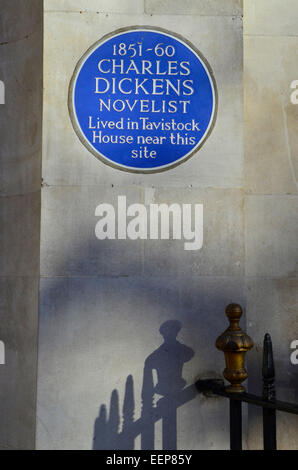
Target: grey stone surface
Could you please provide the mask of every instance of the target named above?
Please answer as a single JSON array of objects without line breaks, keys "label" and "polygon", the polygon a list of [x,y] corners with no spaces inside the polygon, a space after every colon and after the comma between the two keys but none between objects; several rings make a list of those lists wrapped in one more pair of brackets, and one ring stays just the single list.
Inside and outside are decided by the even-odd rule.
[{"label": "grey stone surface", "polygon": [[36,392],[37,370],[37,340],[39,265],[41,156],[42,53],[42,2],[38,0],[0,0],[0,76],[5,84],[6,97],[5,104],[1,105],[0,120],[0,223],[1,227],[0,236],[0,340],[5,343],[6,365],[1,365],[0,384],[0,449],[33,449],[35,445]]},{"label": "grey stone surface", "polygon": [[16,42],[28,38],[33,33],[41,30],[42,18],[42,4],[41,0],[1,0],[0,21],[0,44],[10,42]]},{"label": "grey stone surface", "polygon": [[39,278],[8,278],[0,277],[0,324],[1,340],[5,345],[6,365],[1,365],[0,382],[0,449],[33,449],[35,445],[36,392],[37,368],[37,354],[38,292]]},{"label": "grey stone surface", "polygon": [[143,257],[142,240],[97,240],[95,233],[95,227],[100,218],[95,216],[95,208],[102,203],[112,204],[117,210],[117,197],[122,194],[127,196],[127,205],[142,201],[142,191],[138,188],[102,188],[98,189],[94,187],[55,187],[51,188],[44,188],[42,197],[41,248],[41,276],[78,276],[107,275],[124,276],[141,274],[143,270]]},{"label": "grey stone surface", "polygon": [[78,1],[68,0],[44,0],[44,6],[45,12],[61,11],[66,12],[76,12],[82,14],[86,12],[100,12],[128,14],[131,13],[144,13],[144,0],[82,0]]},{"label": "grey stone surface", "polygon": [[[141,395],[143,380],[144,360],[163,343],[158,329],[167,320],[178,320],[183,325],[177,340],[191,348],[195,353],[192,359],[183,366],[183,375],[189,386],[198,375],[211,374],[224,367],[222,355],[210,346],[210,331],[215,338],[227,326],[223,313],[225,305],[233,299],[243,303],[242,281],[238,278],[216,278],[184,277],[178,280],[165,277],[137,277],[124,278],[48,278],[41,281],[37,438],[37,449],[91,449],[92,445],[94,423],[101,405],[106,404],[108,413],[112,391],[117,390],[119,395],[120,429],[122,422],[122,410],[126,378],[132,374],[135,396],[134,419],[138,421],[141,411]],[[210,401],[203,397],[196,397],[179,408],[178,443],[180,449],[211,448],[228,448],[228,425],[226,402],[221,400]],[[155,448],[161,449],[160,427],[156,425]],[[175,357],[169,352],[167,358],[168,369],[172,370],[171,364],[175,364]],[[113,436],[109,433],[109,448],[117,448]],[[101,431],[101,441],[104,442],[105,427]],[[161,359],[156,362],[159,369],[163,363]],[[115,420],[116,406],[114,401],[113,408]],[[161,396],[155,395],[155,402]]]},{"label": "grey stone surface", "polygon": [[39,232],[40,222],[40,193],[38,192],[22,196],[16,196],[0,198],[0,217],[2,229],[0,233],[0,254],[1,260],[0,275],[5,276],[39,276],[39,242],[40,236]]},{"label": "grey stone surface", "polygon": [[[150,20],[145,15],[110,15],[96,14],[80,15],[69,13],[45,13],[45,22],[44,129],[43,177],[47,185],[102,185],[105,180],[117,185],[134,185],[165,187],[186,187],[191,185],[195,187],[241,187],[242,183],[243,151],[242,146],[242,23],[240,19],[192,16],[182,18],[172,15],[153,16]],[[220,98],[217,121],[214,130],[202,148],[188,161],[169,172],[152,175],[136,175],[112,169],[95,158],[80,142],[71,125],[67,104],[69,84],[77,62],[90,46],[106,34],[125,26],[144,24],[161,27],[182,35],[193,43],[208,59],[214,73]],[[216,31],[217,35],[210,35],[210,31]],[[69,50],[69,37],[73,39]]]},{"label": "grey stone surface", "polygon": [[249,276],[271,277],[275,278],[292,277],[297,277],[297,240],[298,236],[297,215],[297,197],[293,196],[248,196],[246,199],[246,274]]},{"label": "grey stone surface", "polygon": [[158,204],[174,202],[181,204],[204,204],[204,238],[202,250],[184,251],[184,240],[155,241],[151,239],[144,243],[144,272],[153,276],[158,273],[168,274],[181,277],[189,275],[224,276],[240,276],[244,274],[244,231],[243,208],[243,193],[238,190],[222,190],[209,188],[204,190],[196,189],[191,190],[167,189],[156,191],[153,201]]},{"label": "grey stone surface", "polygon": [[264,0],[260,1],[256,0],[244,0],[245,34],[258,35],[297,36],[297,28],[298,6],[296,0],[269,0]]},{"label": "grey stone surface", "polygon": [[4,45],[0,45],[1,56],[0,75],[5,84],[6,105],[1,106],[0,123],[1,142],[0,157],[0,196],[7,195],[17,195],[40,190],[41,178],[41,143],[42,109],[42,33],[40,24],[39,29],[27,38]]},{"label": "grey stone surface", "polygon": [[[297,366],[292,365],[290,361],[291,350],[290,346],[293,340],[298,339],[298,321],[297,314],[298,292],[298,279],[280,279],[272,280],[266,279],[252,278],[247,281],[247,330],[250,336],[254,339],[255,347],[248,355],[249,387],[253,393],[261,394],[262,356],[263,336],[268,331],[272,337],[275,361],[277,395],[280,400],[297,403],[298,395]],[[297,449],[297,436],[298,419],[297,415],[292,417],[283,413],[278,413],[278,449]],[[249,449],[262,449],[262,413],[251,406],[249,413],[250,424],[249,435]]]},{"label": "grey stone surface", "polygon": [[188,15],[186,14],[195,15],[210,15],[221,16],[228,15],[233,16],[242,14],[242,0],[195,0],[145,0],[145,12],[151,14],[159,14]]},{"label": "grey stone surface", "polygon": [[296,125],[298,118],[298,106],[290,104],[288,104],[285,109],[286,118],[287,124],[287,131],[289,155],[291,159],[290,161],[291,165],[291,172],[293,176],[293,180],[294,180],[297,187],[298,175],[298,151],[297,153],[298,145],[298,135],[296,131]]},{"label": "grey stone surface", "polygon": [[[248,357],[250,391],[261,393],[262,340],[264,335],[268,330],[272,335],[275,354],[278,398],[297,403],[297,367],[290,363],[290,342],[295,339],[297,328],[297,154],[297,107],[290,102],[291,82],[296,78],[297,48],[297,3],[291,0],[284,2],[277,0],[260,2],[247,0],[244,3],[244,59],[245,63],[244,82],[244,117],[245,131],[244,135],[245,151],[244,178],[246,192],[253,195],[246,197],[246,235],[247,319],[248,331],[257,344]],[[297,449],[296,439],[297,433],[297,417],[278,412],[278,449]],[[262,449],[262,411],[252,407],[249,410],[248,443],[249,449]]]},{"label": "grey stone surface", "polygon": [[297,140],[297,107],[290,102],[291,89],[290,85],[296,74],[296,65],[298,58],[298,38],[260,37],[245,37],[244,49],[245,53],[245,92],[244,97],[245,141],[245,189],[250,193],[273,194],[297,194],[298,145]]}]

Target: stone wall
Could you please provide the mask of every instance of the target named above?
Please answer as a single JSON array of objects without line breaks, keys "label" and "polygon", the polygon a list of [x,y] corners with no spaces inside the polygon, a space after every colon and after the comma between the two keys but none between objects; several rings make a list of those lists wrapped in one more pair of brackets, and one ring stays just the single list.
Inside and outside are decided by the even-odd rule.
[{"label": "stone wall", "polygon": [[0,338],[5,343],[6,363],[0,370],[0,448],[33,449],[35,441],[36,390],[39,263],[41,156],[42,59],[42,2],[38,0],[0,0],[0,77],[5,85],[6,104],[0,107],[0,273]]},{"label": "stone wall", "polygon": [[[222,355],[214,348],[214,339],[227,327],[223,308],[232,301],[241,303],[247,310],[242,323],[257,345],[248,355],[249,387],[252,392],[260,393],[262,340],[266,331],[271,332],[275,351],[278,394],[281,399],[298,402],[297,367],[290,364],[290,344],[297,336],[297,138],[298,107],[290,103],[290,83],[297,78],[297,28],[298,8],[296,0],[245,0],[243,13],[241,0],[0,0],[0,79],[6,84],[6,104],[0,106],[1,163],[0,180],[0,260],[0,338],[6,345],[6,366],[0,366],[0,448],[43,449],[140,448],[154,438],[155,449],[163,448],[160,418],[145,436],[140,430],[135,441],[126,423],[141,418],[149,426],[152,416],[145,407],[149,368],[155,364],[160,371],[165,369],[165,362],[158,349],[166,336],[164,323],[169,320],[172,333],[181,324],[172,364],[182,348],[186,353],[182,376],[186,381],[186,392],[177,412],[177,449],[228,449],[228,408],[225,400],[196,396],[193,385],[195,378],[219,375],[224,367]],[[129,25],[152,25],[178,33],[194,44],[208,60],[213,70],[219,93],[218,117],[213,132],[202,148],[188,161],[167,172],[151,175],[132,174],[113,169],[99,161],[81,144],[72,127],[67,106],[68,86],[77,62],[89,47],[107,33]],[[204,203],[204,245],[201,251],[184,251],[182,241],[124,240],[97,240],[95,236],[95,207],[102,202],[116,204],[118,195],[127,195],[127,203]],[[296,448],[297,418],[279,414],[278,437],[280,448]],[[247,448],[262,448],[261,415],[256,409],[249,408]],[[42,88],[42,2],[44,6],[44,57],[43,132],[41,128]],[[39,314],[39,353],[37,378],[37,336]],[[244,67],[243,62],[242,12],[244,16]],[[41,163],[41,137],[43,133],[43,150]],[[244,83],[244,119],[242,113]]]},{"label": "stone wall", "polygon": [[[290,363],[290,343],[298,337],[297,295],[298,291],[297,270],[297,193],[298,145],[297,136],[298,106],[293,105],[290,100],[291,90],[290,83],[298,77],[297,65],[298,53],[298,5],[296,1],[268,0],[246,0],[244,12],[244,53],[245,105],[244,109],[245,153],[246,272],[247,322],[248,333],[254,338],[256,346],[249,356],[249,385],[252,392],[260,392],[260,382],[262,361],[261,352],[263,336],[266,331],[271,332],[275,355],[278,397],[287,401],[298,402],[298,368]],[[278,418],[278,442],[281,449],[297,449],[298,418],[279,413]],[[261,414],[251,406],[249,418],[249,448],[260,448],[262,444],[261,423]]]},{"label": "stone wall", "polygon": [[[226,448],[229,440],[228,433],[227,408],[222,400],[209,401],[195,395],[192,385],[197,376],[218,372],[223,368],[223,359],[213,346],[215,337],[226,327],[225,305],[232,301],[244,303],[244,221],[242,129],[242,32],[241,1],[219,1],[183,2],[173,2],[128,0],[122,1],[49,1],[45,3],[44,26],[44,65],[43,180],[41,222],[41,269],[37,441],[37,448],[91,449],[95,433],[95,449],[103,443],[105,434],[111,448],[128,444],[129,433],[124,432],[124,443],[118,445],[110,431],[111,421],[119,423],[119,431],[128,406],[136,421],[144,414],[144,383],[148,380],[145,363],[153,361],[151,354],[164,342],[158,329],[168,320],[180,321],[182,328],[177,340],[193,350],[193,358],[183,366],[183,375],[189,387],[186,403],[178,408],[177,444],[179,449]],[[89,47],[104,35],[120,28],[135,25],[144,25],[163,28],[181,35],[194,44],[207,59],[213,70],[219,93],[218,117],[214,130],[200,151],[185,163],[169,171],[152,175],[133,174],[113,169],[99,161],[83,147],[72,128],[67,106],[68,87],[77,62]],[[116,204],[118,195],[125,195],[128,203],[204,203],[204,245],[201,251],[185,251],[181,240],[97,240],[94,231],[96,222],[95,207],[102,202]],[[161,423],[159,419],[155,429],[155,448],[162,448]],[[165,365],[161,357],[155,361],[160,371]],[[174,364],[179,351],[175,350],[169,364]],[[134,446],[140,448],[140,432]]]}]

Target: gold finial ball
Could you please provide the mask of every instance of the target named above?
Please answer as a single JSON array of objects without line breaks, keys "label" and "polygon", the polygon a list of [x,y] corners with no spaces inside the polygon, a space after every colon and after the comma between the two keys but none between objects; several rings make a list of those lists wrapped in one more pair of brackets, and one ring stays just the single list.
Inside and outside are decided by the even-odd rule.
[{"label": "gold finial ball", "polygon": [[243,313],[242,307],[238,304],[231,303],[233,304],[229,304],[226,308],[226,314],[229,320],[240,320],[241,317]]}]

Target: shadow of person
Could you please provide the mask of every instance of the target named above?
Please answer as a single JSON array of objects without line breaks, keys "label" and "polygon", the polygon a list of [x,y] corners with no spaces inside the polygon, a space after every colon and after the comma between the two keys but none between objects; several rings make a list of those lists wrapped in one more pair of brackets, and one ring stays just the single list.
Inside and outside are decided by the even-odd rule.
[{"label": "shadow of person", "polygon": [[[182,327],[181,323],[176,320],[170,320],[162,324],[159,331],[163,337],[164,341],[153,353],[149,355],[145,361],[144,370],[142,394],[142,418],[143,430],[141,440],[141,445],[143,450],[150,450],[154,449],[154,424],[160,416],[162,420],[162,436],[163,450],[176,450],[177,446],[177,408],[186,401],[183,397],[186,383],[182,376],[182,372],[184,364],[192,359],[194,353],[192,349],[177,340],[177,336]],[[153,404],[155,393],[161,396],[155,408]],[[157,384],[154,386],[154,371],[156,371],[157,377]]]},{"label": "shadow of person", "polygon": [[[180,322],[175,320],[171,320],[162,324],[159,330],[165,341],[145,360],[143,376],[142,393],[142,406],[141,415],[138,420],[134,420],[135,405],[133,376],[129,375],[126,381],[122,412],[122,420],[120,418],[119,399],[119,394],[117,390],[112,391],[108,417],[105,404],[101,406],[94,427],[93,450],[133,450],[135,446],[135,440],[137,436],[141,436],[141,450],[155,450],[155,423],[162,419],[162,438],[163,450],[177,450],[177,409],[194,398],[197,394],[194,384],[185,388],[186,382],[182,377],[183,365],[193,357],[194,353],[192,349],[177,340],[177,336],[182,326]],[[157,378],[156,385],[154,378],[156,373]],[[122,430],[118,430],[122,421]]]}]

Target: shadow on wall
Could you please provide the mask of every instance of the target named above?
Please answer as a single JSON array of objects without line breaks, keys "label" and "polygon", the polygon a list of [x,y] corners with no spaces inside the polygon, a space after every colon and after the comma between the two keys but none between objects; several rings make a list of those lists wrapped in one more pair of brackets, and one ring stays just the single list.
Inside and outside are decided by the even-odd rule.
[{"label": "shadow on wall", "polygon": [[[234,300],[243,304],[242,284],[226,278],[196,277],[191,271],[180,277],[163,277],[159,274],[146,276],[130,275],[135,260],[130,257],[121,264],[122,275],[86,277],[85,272],[79,277],[75,277],[68,264],[71,259],[78,265],[88,259],[100,259],[102,247],[90,245],[87,241],[84,245],[77,247],[76,256],[71,257],[67,252],[61,262],[56,277],[42,277],[40,298],[39,361],[40,378],[39,382],[37,448],[65,449],[92,448],[96,450],[130,450],[136,448],[154,450],[154,426],[163,428],[163,450],[177,449],[176,412],[198,396],[194,385],[186,386],[182,374],[184,363],[190,380],[196,373],[215,372],[217,368],[215,348],[210,347],[210,340],[226,329],[226,320],[223,313],[226,305]],[[103,388],[102,392],[111,399],[95,399],[101,383],[97,371],[104,372],[113,383],[113,367],[120,362],[109,335],[126,350],[126,344],[132,333],[131,327],[137,319],[139,327],[133,332],[138,341],[128,346],[129,352],[128,369],[120,377],[127,381],[124,396],[117,390]],[[152,331],[153,324],[155,334],[159,326],[161,335],[159,347],[151,353],[148,331]],[[218,440],[226,445],[225,435],[221,427],[214,430],[213,436],[218,434]],[[88,390],[83,407],[79,384],[87,384]],[[183,325],[186,347],[176,338]],[[145,350],[144,356],[135,359],[134,352]],[[108,355],[109,365],[105,364],[101,351]],[[138,342],[144,333],[144,348],[140,347]],[[195,349],[197,358],[190,362],[194,354],[188,345]],[[123,328],[121,336],[117,334],[115,326]],[[165,263],[166,250],[159,258]],[[199,445],[207,447],[204,436]],[[198,402],[198,417],[202,405]],[[86,353],[86,338],[88,338],[88,350]],[[134,369],[132,378],[130,360]],[[138,395],[133,396],[137,385]],[[115,263],[111,253],[110,262]],[[81,370],[81,379],[76,373]],[[60,419],[61,413],[66,419]]]},{"label": "shadow on wall", "polygon": [[[132,375],[127,376],[123,406],[123,421],[122,430],[119,431],[120,422],[119,395],[117,389],[112,392],[110,402],[109,416],[107,412],[106,405],[102,404],[94,426],[93,450],[133,450],[135,446],[135,440],[137,436],[141,436],[141,450],[153,450],[155,442],[154,427],[157,421],[162,420],[162,438],[163,450],[177,450],[177,409],[195,397],[197,393],[194,385],[185,388],[186,382],[182,376],[183,365],[192,359],[194,352],[191,348],[179,342],[176,338],[182,326],[180,322],[175,320],[169,320],[161,325],[160,332],[164,340],[160,347],[147,357],[144,366],[142,394],[142,407],[141,416],[138,420],[134,420],[135,403],[134,398],[134,384]],[[156,371],[157,384],[154,384],[154,375]],[[155,404],[156,395],[160,397]]]}]

